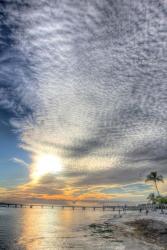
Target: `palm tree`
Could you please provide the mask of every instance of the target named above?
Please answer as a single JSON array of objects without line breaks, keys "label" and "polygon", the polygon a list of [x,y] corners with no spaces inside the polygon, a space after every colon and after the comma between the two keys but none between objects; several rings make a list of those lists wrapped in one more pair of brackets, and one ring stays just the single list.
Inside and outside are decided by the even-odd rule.
[{"label": "palm tree", "polygon": [[152,204],[155,204],[156,200],[156,197],[154,193],[150,193],[148,197],[146,198],[152,202]]},{"label": "palm tree", "polygon": [[153,172],[152,171],[149,175],[148,174],[146,179],[145,182],[153,182],[157,191],[158,195],[159,197],[160,195],[158,188],[157,183],[158,182],[165,182],[163,180],[163,176],[162,175],[158,175],[156,171]]}]

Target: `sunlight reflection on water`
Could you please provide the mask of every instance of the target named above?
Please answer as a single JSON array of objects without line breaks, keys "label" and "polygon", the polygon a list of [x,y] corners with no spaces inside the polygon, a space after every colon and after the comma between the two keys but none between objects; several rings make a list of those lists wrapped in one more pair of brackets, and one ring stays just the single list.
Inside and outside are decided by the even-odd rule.
[{"label": "sunlight reflection on water", "polygon": [[[114,249],[110,246],[106,247],[104,242],[100,239],[97,239],[92,236],[90,231],[86,228],[89,224],[94,222],[98,220],[103,215],[103,211],[99,211],[85,210],[86,211],[78,210],[73,211],[69,208],[65,209],[57,208],[51,209],[32,208],[34,209],[26,208],[0,208],[0,243],[1,249],[8,250],[42,250],[59,249],[57,250],[66,249]],[[105,216],[107,213],[105,211]]]}]

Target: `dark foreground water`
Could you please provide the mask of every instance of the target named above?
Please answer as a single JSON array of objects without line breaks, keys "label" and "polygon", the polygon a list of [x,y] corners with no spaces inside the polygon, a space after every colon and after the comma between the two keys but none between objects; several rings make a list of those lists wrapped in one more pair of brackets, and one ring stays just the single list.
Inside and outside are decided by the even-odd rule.
[{"label": "dark foreground water", "polygon": [[89,230],[88,225],[92,223],[97,222],[105,216],[112,212],[108,212],[88,210],[83,211],[81,210],[74,210],[74,211],[69,208],[64,209],[58,208],[51,209],[32,208],[0,208],[0,250],[46,250],[79,249],[88,249],[92,250],[97,249],[123,249],[118,246],[112,244],[108,244],[105,240],[99,239],[92,234],[91,230]]}]

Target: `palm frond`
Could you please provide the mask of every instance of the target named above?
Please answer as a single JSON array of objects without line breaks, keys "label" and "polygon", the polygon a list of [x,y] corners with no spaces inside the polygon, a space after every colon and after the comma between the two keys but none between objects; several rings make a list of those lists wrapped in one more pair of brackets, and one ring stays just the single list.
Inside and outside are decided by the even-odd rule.
[{"label": "palm frond", "polygon": [[157,177],[157,181],[159,181],[164,182],[163,177],[164,176],[160,175],[158,176]]}]

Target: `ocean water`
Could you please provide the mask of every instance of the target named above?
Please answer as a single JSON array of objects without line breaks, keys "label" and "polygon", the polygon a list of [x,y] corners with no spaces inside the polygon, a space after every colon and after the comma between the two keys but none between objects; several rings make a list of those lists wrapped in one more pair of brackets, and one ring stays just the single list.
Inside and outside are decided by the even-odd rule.
[{"label": "ocean water", "polygon": [[99,238],[93,235],[88,225],[92,224],[90,223],[100,222],[108,215],[109,217],[112,212],[99,210],[94,211],[90,209],[83,210],[79,209],[73,211],[72,209],[68,208],[63,209],[59,208],[31,208],[0,208],[0,250],[46,250],[79,249],[88,249],[92,250],[96,249],[112,249],[119,250],[123,249],[119,243],[110,243],[105,239]]},{"label": "ocean water", "polygon": [[[75,209],[74,211],[70,208],[43,208],[39,207],[33,208],[8,208],[0,207],[0,250],[60,250],[64,249],[85,250],[151,250],[167,249],[165,248],[159,248],[156,244],[151,244],[140,239],[125,235],[118,227],[111,226],[111,231],[105,234],[97,231],[92,227],[90,227],[90,224],[94,223],[102,225],[109,219],[117,217],[118,219],[118,212],[97,210],[89,209],[84,210],[80,209]],[[127,212],[127,214],[123,214],[123,217],[127,215],[129,218],[133,217],[133,212]]]}]

